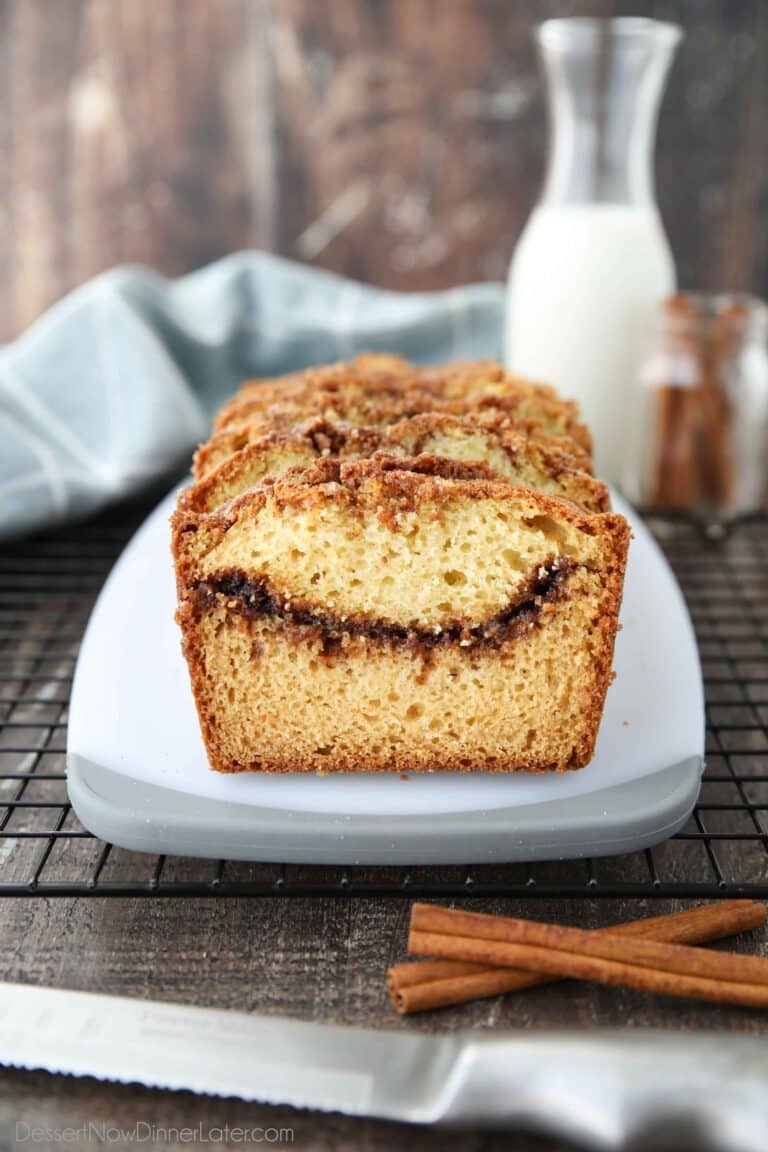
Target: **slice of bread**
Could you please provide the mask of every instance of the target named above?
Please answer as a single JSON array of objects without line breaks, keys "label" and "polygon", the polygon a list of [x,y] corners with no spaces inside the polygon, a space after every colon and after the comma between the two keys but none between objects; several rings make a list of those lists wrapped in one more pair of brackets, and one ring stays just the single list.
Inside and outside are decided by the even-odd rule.
[{"label": "slice of bread", "polygon": [[335,424],[350,424],[356,427],[383,428],[413,416],[435,413],[465,417],[482,426],[516,433],[551,449],[576,468],[588,472],[593,471],[586,432],[579,443],[564,429],[570,419],[564,410],[550,420],[543,419],[540,414],[526,415],[530,410],[516,392],[508,397],[495,395],[484,398],[436,398],[432,392],[394,389],[368,393],[348,380],[343,388],[309,390],[305,395],[266,403],[262,397],[257,405],[250,405],[235,415],[233,409],[225,424],[195,453],[194,474],[198,480],[246,445],[271,433],[288,430],[308,420],[318,419]]},{"label": "slice of bread", "polygon": [[181,503],[173,524],[181,628],[203,734],[212,765],[219,771],[297,771],[562,770],[584,766],[591,757],[609,681],[629,532],[622,516],[587,512],[566,499],[497,479],[490,465],[423,455],[345,461],[332,458],[245,491],[214,511],[195,511]]},{"label": "slice of bread", "polygon": [[591,449],[591,437],[579,418],[574,402],[560,400],[551,388],[507,376],[498,366],[482,362],[477,365],[456,365],[452,370],[420,369],[413,367],[412,371],[362,372],[354,363],[334,365],[269,383],[247,384],[236,397],[222,408],[214,423],[214,432],[239,429],[259,418],[268,419],[277,412],[290,413],[297,419],[312,412],[322,414],[341,405],[360,412],[360,418],[348,417],[351,423],[375,423],[364,416],[378,405],[381,411],[391,411],[394,419],[429,411],[440,411],[461,414],[483,408],[498,409],[521,420],[534,422],[545,434],[571,438],[588,453]]},{"label": "slice of bread", "polygon": [[353,459],[369,457],[377,453],[393,456],[415,456],[423,454],[469,462],[484,461],[498,477],[520,485],[570,499],[588,511],[603,512],[609,509],[607,486],[576,465],[568,454],[531,440],[515,424],[501,419],[482,425],[469,418],[431,412],[379,428],[336,423],[317,417],[286,429],[277,428],[263,434],[230,455],[186,491],[183,497],[185,507],[194,511],[210,511],[269,477],[276,478],[295,467],[308,467],[321,458]]}]

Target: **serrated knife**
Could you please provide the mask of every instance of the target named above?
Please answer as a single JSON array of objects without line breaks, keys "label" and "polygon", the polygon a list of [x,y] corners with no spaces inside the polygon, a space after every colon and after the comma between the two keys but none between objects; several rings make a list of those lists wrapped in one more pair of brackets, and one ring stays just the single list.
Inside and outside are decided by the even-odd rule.
[{"label": "serrated knife", "polygon": [[768,1146],[768,1042],[756,1037],[705,1034],[685,1035],[638,1030],[586,1033],[461,1032],[439,1036],[332,1026],[233,1011],[193,1007],[6,983],[0,985],[0,1064],[221,1096],[424,1124],[524,1128],[571,1139],[598,1150],[615,1150],[638,1146],[647,1136],[680,1149],[764,1152]]}]

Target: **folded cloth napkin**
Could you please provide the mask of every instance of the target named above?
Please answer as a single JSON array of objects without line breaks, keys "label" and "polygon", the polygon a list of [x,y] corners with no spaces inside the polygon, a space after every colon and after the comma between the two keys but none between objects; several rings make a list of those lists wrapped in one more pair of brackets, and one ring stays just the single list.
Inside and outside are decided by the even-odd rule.
[{"label": "folded cloth napkin", "polygon": [[348,358],[361,350],[394,350],[420,362],[499,355],[504,290],[498,285],[477,285],[436,293],[400,294],[379,290],[257,251],[234,255],[174,282],[143,268],[119,268],[99,276],[61,301],[23,336],[0,351],[0,539],[89,514],[172,471],[207,434],[212,414],[246,377],[279,374],[312,364]]}]

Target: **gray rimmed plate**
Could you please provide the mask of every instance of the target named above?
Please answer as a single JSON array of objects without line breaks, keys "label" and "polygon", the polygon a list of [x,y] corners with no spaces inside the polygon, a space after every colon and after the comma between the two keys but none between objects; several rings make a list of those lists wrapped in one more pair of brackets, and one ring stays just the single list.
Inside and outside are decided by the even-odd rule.
[{"label": "gray rimmed plate", "polygon": [[89,830],[112,843],[143,852],[292,863],[431,864],[527,861],[625,853],[655,844],[681,828],[696,802],[703,762],[704,708],[700,666],[694,636],[682,595],[661,553],[644,525],[617,497],[614,504],[629,517],[634,531],[615,661],[617,677],[609,691],[594,761],[579,772],[551,776],[433,774],[402,779],[398,776],[218,775],[207,766],[173,616],[175,595],[166,524],[175,498],[171,494],[150,516],[121,556],[99,597],[83,641],[72,692],[68,749],[68,789],[76,814]]}]

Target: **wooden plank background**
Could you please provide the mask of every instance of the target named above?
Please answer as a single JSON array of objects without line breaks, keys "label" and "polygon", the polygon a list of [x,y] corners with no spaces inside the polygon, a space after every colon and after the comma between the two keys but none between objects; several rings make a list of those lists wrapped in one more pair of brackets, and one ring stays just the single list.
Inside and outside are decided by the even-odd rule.
[{"label": "wooden plank background", "polygon": [[687,28],[662,109],[657,162],[660,200],[684,287],[749,289],[768,295],[768,4],[760,0],[559,3],[530,0],[0,0],[0,240],[1,340],[14,336],[63,293],[115,262],[143,262],[174,276],[241,247],[260,246],[389,287],[413,290],[502,275],[540,183],[546,145],[544,94],[531,39],[532,25],[547,15],[627,11],[676,19]]}]

